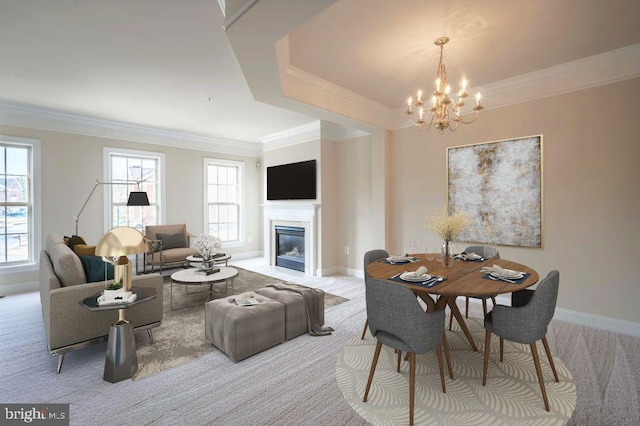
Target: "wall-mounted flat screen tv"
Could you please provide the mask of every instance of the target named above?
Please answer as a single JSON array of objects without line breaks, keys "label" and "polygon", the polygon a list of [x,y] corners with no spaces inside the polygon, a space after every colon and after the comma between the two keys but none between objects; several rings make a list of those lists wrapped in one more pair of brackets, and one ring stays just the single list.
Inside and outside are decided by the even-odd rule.
[{"label": "wall-mounted flat screen tv", "polygon": [[316,160],[310,160],[308,161],[300,162],[267,167],[267,200],[309,200],[316,199]]}]

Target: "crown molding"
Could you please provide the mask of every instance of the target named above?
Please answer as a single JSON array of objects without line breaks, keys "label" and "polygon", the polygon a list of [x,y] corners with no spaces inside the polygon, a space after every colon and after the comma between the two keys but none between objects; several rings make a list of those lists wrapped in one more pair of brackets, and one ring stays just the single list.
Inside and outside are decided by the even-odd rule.
[{"label": "crown molding", "polygon": [[347,89],[294,66],[291,62],[290,55],[289,37],[285,36],[276,43],[276,56],[281,85],[282,95],[288,98],[318,107],[323,110],[338,114],[377,128],[389,128],[393,123],[394,109],[388,107]]},{"label": "crown molding", "polygon": [[[485,110],[500,108],[519,103],[527,102],[543,98],[614,83],[625,80],[640,77],[640,43],[534,72],[533,72],[485,85],[477,88],[483,95]],[[406,106],[394,109],[396,115],[394,129],[412,126],[408,122],[404,113]]]},{"label": "crown molding", "polygon": [[31,128],[52,131],[115,139],[149,144],[174,147],[243,156],[262,157],[262,147],[260,143],[241,141],[227,140],[141,126],[64,113],[45,109],[10,104],[0,103],[0,124]]},{"label": "crown molding", "polygon": [[266,151],[307,142],[321,139],[321,121],[315,121],[310,123],[292,128],[287,130],[269,135],[260,139],[263,143],[263,150]]},{"label": "crown molding", "polygon": [[343,125],[325,121],[321,121],[321,135],[322,139],[330,140],[337,142],[343,141],[351,139],[358,137],[367,136],[371,134],[371,133],[349,127]]}]

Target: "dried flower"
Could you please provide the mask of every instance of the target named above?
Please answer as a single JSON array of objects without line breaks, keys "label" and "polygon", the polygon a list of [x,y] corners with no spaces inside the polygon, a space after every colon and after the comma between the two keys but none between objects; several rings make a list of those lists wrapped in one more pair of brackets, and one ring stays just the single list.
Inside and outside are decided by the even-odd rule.
[{"label": "dried flower", "polygon": [[451,241],[472,222],[465,213],[457,211],[451,214],[445,209],[439,212],[434,211],[434,216],[428,217],[425,226],[427,229],[437,234],[446,241]]},{"label": "dried flower", "polygon": [[217,237],[210,235],[201,234],[195,241],[194,246],[197,250],[200,255],[205,259],[210,259],[217,251],[221,249],[222,244],[221,240]]}]

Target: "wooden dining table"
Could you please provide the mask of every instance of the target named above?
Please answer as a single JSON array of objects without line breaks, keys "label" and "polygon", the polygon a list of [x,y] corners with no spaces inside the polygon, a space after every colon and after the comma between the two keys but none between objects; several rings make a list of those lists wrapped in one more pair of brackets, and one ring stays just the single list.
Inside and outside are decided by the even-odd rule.
[{"label": "wooden dining table", "polygon": [[[398,264],[393,264],[382,261],[374,261],[367,266],[366,271],[373,278],[409,288],[427,304],[427,312],[445,309],[448,305],[460,325],[462,330],[474,351],[477,351],[477,347],[460,311],[455,302],[457,296],[465,296],[488,297],[518,291],[535,284],[539,279],[538,273],[530,267],[510,260],[490,258],[483,261],[475,261],[453,260],[453,267],[445,268],[435,255],[419,254],[411,254],[407,255],[418,260],[414,262]],[[409,282],[399,282],[390,278],[405,271],[415,271],[421,266],[426,266],[428,274],[446,278],[445,280],[431,287]],[[529,274],[522,282],[516,284],[509,282],[484,278],[487,274],[481,271],[481,267],[490,267],[497,264],[503,268],[518,271]]]}]

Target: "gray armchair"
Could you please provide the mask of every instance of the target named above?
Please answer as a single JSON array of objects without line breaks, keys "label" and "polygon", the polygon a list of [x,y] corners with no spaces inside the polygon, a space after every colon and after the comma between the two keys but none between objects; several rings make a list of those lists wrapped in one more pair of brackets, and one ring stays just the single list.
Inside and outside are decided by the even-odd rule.
[{"label": "gray armchair", "polygon": [[[387,251],[380,249],[374,249],[376,250],[371,250],[365,253],[364,258],[364,270],[365,284],[370,278],[367,272],[367,266],[371,263],[380,260],[385,259],[390,256]],[[368,320],[366,320],[365,323],[361,338],[362,341],[365,337],[368,326]]]},{"label": "gray armchair", "polygon": [[197,250],[190,246],[190,239],[198,237],[186,231],[186,224],[172,224],[170,225],[151,225],[145,227],[145,236],[148,242],[149,248],[149,252],[144,254],[144,273],[147,266],[151,267],[153,273],[157,265],[162,273],[164,267],[171,266],[182,266],[187,263],[186,259],[188,256],[197,254]]},{"label": "gray armchair", "polygon": [[[500,255],[498,250],[496,248],[489,246],[476,245],[467,247],[464,251],[468,253],[474,253],[479,255],[487,259],[491,258],[500,259]],[[466,296],[465,299],[465,318],[468,318],[469,306],[469,298],[471,297],[481,299],[483,304],[483,313],[486,317],[487,313],[487,304],[486,299],[490,297],[492,300],[494,306],[496,305],[496,301],[495,296]],[[453,314],[452,316],[451,314],[449,324],[449,331],[452,327]]]},{"label": "gray armchair", "polygon": [[415,392],[415,354],[427,353],[435,348],[439,366],[442,389],[446,392],[440,343],[444,334],[444,310],[439,310],[432,313],[425,313],[414,294],[409,288],[379,280],[371,278],[366,283],[366,299],[368,322],[371,333],[377,338],[377,343],[364,396],[363,402],[367,401],[378,358],[383,344],[397,350],[399,359],[403,350],[409,354],[410,368],[410,395],[409,406],[410,424],[413,425]]},{"label": "gray armchair", "polygon": [[538,379],[540,386],[546,411],[550,411],[536,345],[536,340],[542,340],[554,377],[555,381],[559,382],[558,376],[546,338],[547,328],[554,314],[559,286],[559,272],[554,270],[550,272],[538,285],[536,290],[523,290],[512,294],[512,307],[496,305],[490,313],[485,317],[484,324],[486,331],[483,376],[483,386],[486,385],[490,341],[492,332],[500,337],[500,363],[503,359],[504,339],[530,345]]}]

